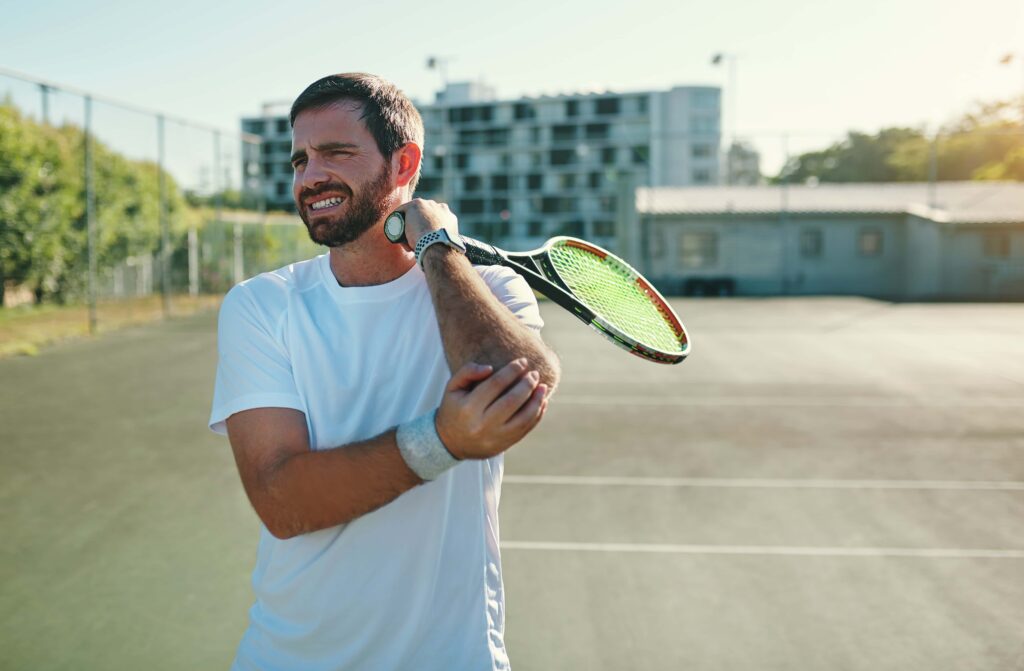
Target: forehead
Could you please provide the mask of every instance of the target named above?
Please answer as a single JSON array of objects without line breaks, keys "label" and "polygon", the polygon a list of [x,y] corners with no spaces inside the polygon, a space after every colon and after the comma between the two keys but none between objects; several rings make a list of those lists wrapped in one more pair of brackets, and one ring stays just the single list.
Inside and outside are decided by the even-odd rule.
[{"label": "forehead", "polygon": [[305,110],[296,117],[293,128],[293,148],[297,149],[327,142],[344,142],[358,144],[374,143],[373,138],[362,118],[363,108],[360,103],[343,101],[325,107]]}]

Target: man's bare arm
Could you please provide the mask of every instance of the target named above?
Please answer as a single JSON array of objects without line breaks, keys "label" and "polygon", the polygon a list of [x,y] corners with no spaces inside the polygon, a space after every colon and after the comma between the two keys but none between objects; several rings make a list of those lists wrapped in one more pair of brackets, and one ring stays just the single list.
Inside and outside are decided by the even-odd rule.
[{"label": "man's bare arm", "polygon": [[[283,539],[346,523],[392,501],[422,482],[401,457],[393,428],[373,438],[332,449],[311,452],[304,413],[291,408],[259,408],[236,413],[227,419],[228,434],[245,491],[260,519],[274,536]],[[465,365],[451,377],[438,413],[453,429],[443,437],[452,452],[461,458],[488,458],[500,453],[519,440],[538,423],[546,407],[544,388],[526,376],[526,364],[519,360],[497,371],[488,366]]]},{"label": "man's bare arm", "polygon": [[[521,323],[516,317],[493,293],[464,255],[444,245],[436,244],[424,251],[422,263],[431,293],[449,366],[453,371],[470,362],[492,365],[497,369],[518,358],[526,358],[529,370],[537,370],[540,381],[551,393],[559,381],[560,369],[557,358],[536,333]],[[458,221],[445,204],[417,199],[399,208],[406,214],[406,231],[409,244],[413,245],[427,231],[444,227],[455,233]]]}]

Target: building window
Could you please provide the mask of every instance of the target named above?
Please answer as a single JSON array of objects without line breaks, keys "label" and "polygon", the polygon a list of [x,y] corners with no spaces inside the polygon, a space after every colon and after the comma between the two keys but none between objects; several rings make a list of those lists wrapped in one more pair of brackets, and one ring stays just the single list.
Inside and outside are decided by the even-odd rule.
[{"label": "building window", "polygon": [[452,108],[448,110],[449,122],[453,124],[477,122],[490,122],[493,118],[493,106],[481,106],[479,107],[464,107]]},{"label": "building window", "polygon": [[528,236],[533,237],[541,237],[543,234],[543,222],[534,220],[535,221],[529,221],[527,227],[527,232]]},{"label": "building window", "polygon": [[881,231],[876,229],[867,229],[860,232],[858,243],[859,253],[863,256],[878,256],[882,254],[883,250],[883,235]]},{"label": "building window", "polygon": [[613,147],[606,147],[601,150],[601,163],[604,165],[613,165],[616,163],[617,157],[616,149]]},{"label": "building window", "polygon": [[527,181],[527,189],[533,191],[541,190],[543,187],[543,175],[541,174],[534,173],[526,175]]},{"label": "building window", "polygon": [[713,146],[709,144],[695,144],[691,146],[691,156],[694,158],[710,158],[713,154]]},{"label": "building window", "polygon": [[584,236],[584,221],[574,220],[565,222],[560,226],[557,234],[581,238]]},{"label": "building window", "polygon": [[692,170],[692,180],[694,184],[709,184],[711,181],[711,174],[709,170],[704,168]]},{"label": "building window", "polygon": [[485,207],[485,201],[480,198],[469,198],[460,200],[458,215],[483,214]]},{"label": "building window", "polygon": [[565,102],[565,115],[568,117],[575,117],[579,115],[579,101],[575,100],[570,100]]},{"label": "building window", "polygon": [[533,105],[526,103],[515,103],[513,113],[516,120],[532,119],[536,117],[536,109]]},{"label": "building window", "polygon": [[559,188],[564,190],[569,189],[574,189],[576,186],[576,175],[573,173],[568,173],[566,174],[559,175]]},{"label": "building window", "polygon": [[588,184],[590,188],[595,189],[600,188],[602,184],[603,180],[603,174],[600,172],[590,172],[588,178]]},{"label": "building window", "polygon": [[617,196],[601,196],[599,199],[599,211],[609,213],[617,211]]},{"label": "building window", "polygon": [[593,222],[593,232],[595,237],[613,237],[615,234],[615,222],[608,220],[598,220]]},{"label": "building window", "polygon": [[556,149],[550,151],[549,156],[550,164],[554,166],[561,165],[568,165],[576,163],[577,154],[575,149]]},{"label": "building window", "polygon": [[712,116],[701,115],[691,117],[690,122],[690,130],[694,133],[713,133],[718,131],[718,119]]},{"label": "building window", "polygon": [[578,203],[578,199],[569,197],[550,196],[542,197],[541,204],[541,212],[548,214],[555,213],[570,213],[579,211]]},{"label": "building window", "polygon": [[713,266],[717,263],[718,240],[715,232],[683,232],[679,239],[679,249],[682,266],[686,268],[705,268]]},{"label": "building window", "polygon": [[456,154],[455,159],[457,169],[466,169],[469,164],[469,154],[463,154]]},{"label": "building window", "polygon": [[279,197],[284,197],[288,195],[289,185],[282,182],[276,183],[276,195]]},{"label": "building window", "polygon": [[649,254],[652,259],[659,259],[665,256],[665,231],[664,226],[654,226],[650,229],[648,241]]},{"label": "building window", "polygon": [[636,165],[647,165],[649,158],[649,148],[645,145],[639,145],[632,148],[632,162]]},{"label": "building window", "polygon": [[595,104],[595,112],[599,115],[617,115],[620,111],[620,98],[607,98],[597,100]]},{"label": "building window", "polygon": [[642,114],[646,114],[648,111],[648,100],[647,96],[640,96],[636,99],[637,105],[637,109],[638,113]]},{"label": "building window", "polygon": [[823,238],[821,230],[805,230],[800,232],[800,253],[803,258],[818,258],[822,256],[823,248]]},{"label": "building window", "polygon": [[610,125],[605,123],[598,123],[596,124],[587,124],[585,127],[585,135],[586,139],[605,139],[609,137]]},{"label": "building window", "polygon": [[552,141],[557,142],[574,141],[577,137],[577,126],[572,124],[566,125],[556,125],[552,127]]},{"label": "building window", "polygon": [[700,109],[713,109],[718,106],[719,96],[717,91],[713,90],[698,90],[693,93],[693,107]]},{"label": "building window", "polygon": [[289,119],[285,118],[277,119],[276,128],[278,134],[283,134],[289,132]]},{"label": "building window", "polygon": [[998,258],[1002,259],[1009,258],[1010,254],[1010,237],[1008,233],[985,233],[983,239],[983,244],[984,256],[987,258]]},{"label": "building window", "polygon": [[481,189],[482,185],[482,178],[478,175],[466,175],[463,179],[463,190],[469,192],[477,191]]},{"label": "building window", "polygon": [[491,176],[491,189],[497,191],[507,191],[509,188],[509,184],[510,180],[508,174],[496,174]]}]

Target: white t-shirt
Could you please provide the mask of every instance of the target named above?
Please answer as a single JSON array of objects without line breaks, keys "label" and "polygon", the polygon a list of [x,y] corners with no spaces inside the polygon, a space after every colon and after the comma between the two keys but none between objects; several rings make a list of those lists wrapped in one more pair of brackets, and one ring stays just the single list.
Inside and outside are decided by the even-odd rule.
[{"label": "white t-shirt", "polygon": [[[499,551],[497,511],[503,463],[501,456],[489,460],[462,462],[432,482],[413,488],[382,508],[342,525],[280,541],[262,527],[252,581],[256,598],[232,670],[445,669],[508,669],[504,640],[504,602]],[[244,281],[229,292],[221,306],[218,342],[219,357],[210,428],[224,435],[226,418],[239,411],[261,407],[293,408],[305,413],[312,450],[325,450],[366,439],[438,407],[450,376],[426,280],[418,265],[388,284],[366,287],[339,287],[325,255]],[[542,323],[534,296],[523,279],[500,267],[476,268],[496,296],[528,326],[540,330]]]}]

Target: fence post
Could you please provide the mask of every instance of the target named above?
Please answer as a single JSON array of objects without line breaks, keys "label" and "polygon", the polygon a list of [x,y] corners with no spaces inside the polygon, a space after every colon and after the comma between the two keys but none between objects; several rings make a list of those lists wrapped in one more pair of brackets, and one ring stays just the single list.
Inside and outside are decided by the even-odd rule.
[{"label": "fence post", "polygon": [[97,274],[96,241],[95,192],[92,150],[91,124],[92,108],[92,97],[87,95],[84,99],[85,104],[84,135],[86,209],[88,270],[87,279],[88,325],[90,334],[94,335],[97,330]]},{"label": "fence post", "polygon": [[169,317],[171,310],[171,290],[170,261],[171,257],[169,227],[167,212],[166,183],[165,176],[165,120],[163,115],[158,115],[158,174],[159,196],[159,212],[161,235],[160,263],[163,317]]}]

